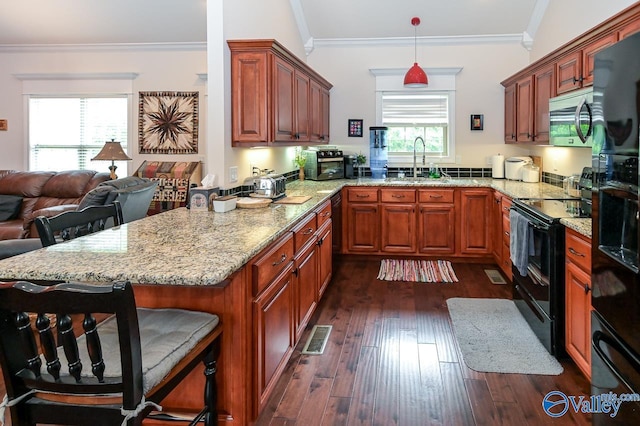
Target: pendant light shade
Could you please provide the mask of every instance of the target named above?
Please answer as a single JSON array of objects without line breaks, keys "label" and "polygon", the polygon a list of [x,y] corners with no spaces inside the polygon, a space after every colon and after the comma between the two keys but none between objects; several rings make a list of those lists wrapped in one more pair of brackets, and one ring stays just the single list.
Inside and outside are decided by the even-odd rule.
[{"label": "pendant light shade", "polygon": [[414,64],[407,72],[404,78],[404,86],[412,88],[425,88],[428,84],[428,78],[424,70],[418,65],[417,60],[417,26],[420,25],[420,19],[417,17],[412,17],[411,23],[414,27]]}]

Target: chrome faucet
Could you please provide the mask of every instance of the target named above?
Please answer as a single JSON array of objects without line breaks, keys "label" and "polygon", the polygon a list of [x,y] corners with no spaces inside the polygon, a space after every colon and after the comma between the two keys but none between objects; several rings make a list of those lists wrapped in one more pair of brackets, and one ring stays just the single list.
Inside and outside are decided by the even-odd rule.
[{"label": "chrome faucet", "polygon": [[416,145],[419,139],[422,143],[423,148],[422,155],[422,165],[425,165],[426,151],[426,146],[423,138],[419,136],[417,137],[416,137],[414,141],[413,152],[413,177],[416,178],[417,176],[417,171],[416,150]]}]

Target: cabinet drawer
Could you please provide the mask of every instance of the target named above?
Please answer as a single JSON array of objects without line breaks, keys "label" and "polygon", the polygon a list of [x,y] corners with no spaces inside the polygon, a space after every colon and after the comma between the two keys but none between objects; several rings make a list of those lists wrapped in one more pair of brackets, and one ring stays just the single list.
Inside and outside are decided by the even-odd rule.
[{"label": "cabinet drawer", "polygon": [[294,251],[293,234],[288,232],[286,236],[271,246],[252,264],[253,286],[253,294],[256,295],[262,291],[276,276],[282,270],[293,260]]},{"label": "cabinet drawer", "polygon": [[319,228],[330,219],[332,214],[332,209],[331,202],[332,201],[328,200],[316,210],[317,218],[317,227]]},{"label": "cabinet drawer", "polygon": [[503,232],[502,233],[504,242],[508,245],[510,244],[510,220],[508,215],[503,215],[502,218],[502,228]]},{"label": "cabinet drawer", "polygon": [[316,213],[311,213],[299,224],[293,229],[294,241],[294,247],[295,253],[299,252],[306,243],[311,239],[315,237],[315,233],[317,229]]},{"label": "cabinet drawer", "polygon": [[378,189],[374,188],[347,188],[347,198],[349,202],[378,202]]},{"label": "cabinet drawer", "polygon": [[589,240],[569,229],[567,229],[566,236],[566,259],[579,266],[583,270],[589,274],[591,271],[591,244]]},{"label": "cabinet drawer", "polygon": [[416,191],[413,189],[381,189],[381,201],[387,203],[415,203],[416,199]]},{"label": "cabinet drawer", "polygon": [[418,190],[418,198],[420,203],[454,203],[454,189],[431,189],[429,190]]}]

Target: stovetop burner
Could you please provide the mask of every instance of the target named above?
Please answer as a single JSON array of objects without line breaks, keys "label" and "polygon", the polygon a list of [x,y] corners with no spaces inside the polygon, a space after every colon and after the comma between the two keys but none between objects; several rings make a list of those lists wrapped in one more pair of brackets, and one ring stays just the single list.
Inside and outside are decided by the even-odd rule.
[{"label": "stovetop burner", "polygon": [[531,211],[535,214],[539,215],[548,222],[554,222],[558,221],[562,218],[583,218],[590,217],[588,213],[583,210],[582,200],[578,198],[549,199],[535,198],[529,199],[515,199],[513,204],[519,204],[521,208],[527,211]]}]

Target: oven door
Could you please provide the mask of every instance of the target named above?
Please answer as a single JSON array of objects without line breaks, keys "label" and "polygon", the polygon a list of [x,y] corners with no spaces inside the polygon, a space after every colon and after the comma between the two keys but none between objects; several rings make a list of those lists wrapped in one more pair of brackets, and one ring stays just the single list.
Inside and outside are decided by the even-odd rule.
[{"label": "oven door", "polygon": [[326,158],[320,159],[320,157],[317,161],[317,171],[316,180],[320,180],[341,179],[344,177],[344,162],[343,158]]},{"label": "oven door", "polygon": [[[619,396],[625,394],[633,394],[637,395],[640,391],[640,360],[637,354],[620,339],[604,321],[596,311],[592,311],[592,320],[591,324],[592,332],[592,395],[600,395],[613,393]],[[593,425],[626,425],[637,424],[640,417],[640,401],[631,401],[621,402],[617,412],[599,413],[593,413]]]}]

